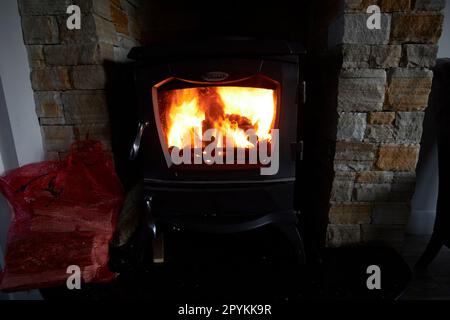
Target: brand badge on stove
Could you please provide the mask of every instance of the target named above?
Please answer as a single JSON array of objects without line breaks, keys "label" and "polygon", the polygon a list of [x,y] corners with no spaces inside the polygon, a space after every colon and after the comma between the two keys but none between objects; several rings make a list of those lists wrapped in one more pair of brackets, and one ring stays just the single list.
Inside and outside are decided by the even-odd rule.
[{"label": "brand badge on stove", "polygon": [[210,71],[212,72],[208,72],[202,75],[203,80],[213,82],[223,81],[229,77],[229,74],[225,72],[217,71]]}]

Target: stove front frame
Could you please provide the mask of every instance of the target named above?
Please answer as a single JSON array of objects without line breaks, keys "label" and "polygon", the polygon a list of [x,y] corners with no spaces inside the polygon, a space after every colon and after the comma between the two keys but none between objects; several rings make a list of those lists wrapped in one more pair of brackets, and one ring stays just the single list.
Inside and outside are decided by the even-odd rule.
[{"label": "stove front frame", "polygon": [[[276,225],[289,240],[297,255],[297,263],[305,263],[303,243],[297,227],[298,220],[297,213],[294,209],[296,161],[301,159],[302,143],[299,139],[297,126],[300,107],[304,105],[305,83],[302,78],[301,66],[305,52],[301,49],[293,50],[291,45],[281,46],[275,50],[261,50],[261,43],[253,47],[248,45],[240,52],[232,45],[225,51],[206,54],[204,50],[193,51],[192,46],[183,53],[168,49],[134,48],[128,56],[137,60],[134,67],[134,75],[141,121],[138,137],[142,139],[142,157],[144,184],[144,200],[147,211],[147,219],[150,231],[155,237],[160,233],[155,230],[174,230],[183,229],[209,233],[228,233],[241,232],[258,228],[268,224]],[[205,82],[205,75],[217,72],[228,75],[227,81],[237,81],[259,75],[269,78],[281,84],[278,115],[280,134],[280,167],[278,173],[272,176],[261,176],[258,169],[240,170],[173,170],[167,166],[156,123],[152,92],[152,88],[163,81],[170,78],[186,79],[193,82]],[[245,202],[245,195],[251,191],[260,195],[260,199],[255,199],[239,211],[232,211],[233,204]],[[201,201],[190,201],[192,194],[197,199],[208,198],[207,204]],[[181,208],[167,205],[180,202],[188,205]],[[139,149],[139,144],[135,145],[135,154]],[[215,86],[214,80],[207,83]]]}]

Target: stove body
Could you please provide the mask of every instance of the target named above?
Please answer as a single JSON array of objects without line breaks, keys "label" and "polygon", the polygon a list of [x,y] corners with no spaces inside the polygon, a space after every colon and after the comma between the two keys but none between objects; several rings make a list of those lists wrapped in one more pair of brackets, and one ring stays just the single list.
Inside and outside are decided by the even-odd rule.
[{"label": "stove body", "polygon": [[[180,229],[214,233],[230,233],[243,232],[270,224],[276,225],[287,237],[298,254],[299,263],[304,261],[304,252],[301,238],[297,228],[297,217],[294,208],[294,192],[296,180],[296,162],[301,160],[302,144],[298,136],[299,109],[304,102],[304,84],[301,67],[304,52],[301,46],[284,42],[224,41],[171,47],[160,46],[133,48],[128,57],[134,60],[134,79],[137,92],[139,116],[141,120],[135,142],[130,157],[142,157],[144,182],[144,199],[149,215],[148,222],[155,235],[161,230]],[[227,101],[226,92],[241,93],[232,103],[239,105],[250,93],[255,94],[271,92],[274,106],[270,129],[278,129],[277,147],[271,151],[278,153],[278,164],[271,174],[261,174],[261,169],[270,165],[243,163],[237,163],[236,155],[233,164],[202,163],[192,164],[175,164],[171,157],[176,139],[170,138],[179,126],[174,125],[173,104],[174,98],[196,91],[198,99],[209,99],[209,93],[221,94],[220,101]],[[237,131],[243,125],[252,126],[251,116],[236,116],[220,110],[220,123],[232,123]],[[203,128],[214,110],[207,110],[201,114]],[[203,155],[192,150],[192,157]],[[250,95],[249,101],[261,101]],[[263,126],[261,116],[254,116],[261,120],[259,130]],[[180,154],[184,155],[184,149],[179,145]],[[204,153],[205,148],[202,144],[199,151]]]}]

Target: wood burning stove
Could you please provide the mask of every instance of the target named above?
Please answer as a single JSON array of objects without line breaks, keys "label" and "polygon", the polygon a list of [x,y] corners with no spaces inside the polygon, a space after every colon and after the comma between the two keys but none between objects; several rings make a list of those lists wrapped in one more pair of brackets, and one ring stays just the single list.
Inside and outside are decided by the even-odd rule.
[{"label": "wood burning stove", "polygon": [[297,228],[297,217],[294,208],[295,167],[301,157],[302,145],[297,133],[298,111],[304,100],[304,84],[300,67],[303,60],[304,51],[300,45],[286,42],[269,41],[227,40],[171,46],[136,47],[131,50],[128,57],[134,60],[134,77],[137,93],[140,122],[137,135],[130,154],[131,159],[136,158],[139,151],[143,166],[145,206],[148,214],[148,223],[152,233],[157,237],[162,230],[185,229],[201,232],[224,233],[242,232],[271,224],[277,226],[287,237],[297,254],[298,262],[304,262],[303,244]]}]

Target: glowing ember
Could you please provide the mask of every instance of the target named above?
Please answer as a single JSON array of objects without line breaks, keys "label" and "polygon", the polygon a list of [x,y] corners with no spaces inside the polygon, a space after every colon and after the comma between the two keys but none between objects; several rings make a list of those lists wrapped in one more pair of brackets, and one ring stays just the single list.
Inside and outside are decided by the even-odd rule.
[{"label": "glowing ember", "polygon": [[270,89],[243,87],[208,87],[192,88],[166,91],[163,96],[164,116],[164,126],[167,139],[168,147],[177,147],[181,149],[186,146],[194,145],[194,137],[199,139],[208,128],[218,130],[215,138],[219,139],[218,146],[225,145],[224,139],[230,139],[237,148],[252,148],[256,146],[249,141],[246,131],[252,128],[256,133],[259,142],[264,140],[271,141],[272,136],[270,132],[274,125],[276,109],[276,100],[275,91]]}]

